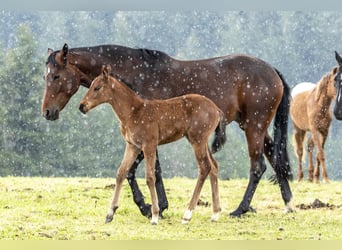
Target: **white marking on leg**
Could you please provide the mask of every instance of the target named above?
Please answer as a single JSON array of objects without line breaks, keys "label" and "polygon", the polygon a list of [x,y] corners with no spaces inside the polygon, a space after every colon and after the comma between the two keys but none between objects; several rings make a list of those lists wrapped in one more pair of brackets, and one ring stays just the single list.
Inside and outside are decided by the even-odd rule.
[{"label": "white marking on leg", "polygon": [[292,202],[292,198],[286,205],[284,212],[285,213],[290,213],[296,211],[293,209]]},{"label": "white marking on leg", "polygon": [[157,216],[153,215],[152,214],[151,224],[153,225],[157,225],[158,223],[158,214]]},{"label": "white marking on leg", "polygon": [[211,222],[217,222],[219,219],[219,213],[217,212],[218,213],[213,213],[211,217]]},{"label": "white marking on leg", "polygon": [[182,223],[182,224],[186,224],[190,222],[189,221],[191,220],[192,215],[192,211],[190,210],[186,210],[183,216]]}]

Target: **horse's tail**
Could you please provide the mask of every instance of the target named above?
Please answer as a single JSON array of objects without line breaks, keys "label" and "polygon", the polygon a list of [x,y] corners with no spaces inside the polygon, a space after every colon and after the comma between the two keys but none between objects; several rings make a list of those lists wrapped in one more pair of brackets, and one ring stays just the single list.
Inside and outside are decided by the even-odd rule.
[{"label": "horse's tail", "polygon": [[288,122],[289,110],[291,98],[290,89],[284,78],[280,72],[276,68],[275,70],[282,81],[284,90],[282,98],[279,106],[277,110],[274,122],[273,131],[274,129],[274,145],[272,153],[272,158],[273,164],[278,182],[283,179],[291,180],[293,179],[293,175],[291,170],[290,163],[287,150]]},{"label": "horse's tail", "polygon": [[215,130],[215,136],[212,145],[211,149],[212,153],[215,153],[221,150],[227,139],[226,136],[225,127],[226,129],[225,117],[222,111],[220,110],[219,109],[220,116],[220,120]]}]

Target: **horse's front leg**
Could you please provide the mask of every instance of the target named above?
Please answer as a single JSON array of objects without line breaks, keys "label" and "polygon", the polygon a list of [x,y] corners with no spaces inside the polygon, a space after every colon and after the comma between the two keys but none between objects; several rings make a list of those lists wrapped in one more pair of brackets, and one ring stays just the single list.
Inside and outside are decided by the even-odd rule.
[{"label": "horse's front leg", "polygon": [[127,178],[129,184],[133,195],[133,199],[135,203],[139,208],[140,211],[142,215],[148,218],[152,217],[151,216],[151,206],[150,204],[146,204],[144,200],[144,197],[138,185],[135,175],[137,168],[140,163],[144,158],[144,155],[142,151],[141,151],[134,162],[128,173]]},{"label": "horse's front leg", "polygon": [[[138,166],[143,159],[144,159],[144,155],[142,150],[133,164],[128,174],[127,178],[133,195],[133,199],[135,203],[139,208],[142,215],[148,217],[146,218],[151,218],[151,204],[145,204],[144,197],[140,189],[136,180],[135,174]],[[158,216],[162,217],[162,212],[168,208],[168,201],[166,195],[164,186],[161,173],[162,173],[159,161],[158,152],[157,150],[156,153],[155,171],[156,181],[155,183],[157,192],[160,211]]]},{"label": "horse's front leg", "polygon": [[106,223],[110,223],[113,219],[114,214],[116,211],[118,207],[120,193],[122,188],[122,185],[124,180],[127,175],[130,168],[137,157],[140,151],[141,150],[137,148],[133,145],[128,143],[126,143],[126,147],[123,160],[122,161],[120,166],[117,171],[116,180],[116,184],[115,186],[113,198],[109,209],[106,218]]}]

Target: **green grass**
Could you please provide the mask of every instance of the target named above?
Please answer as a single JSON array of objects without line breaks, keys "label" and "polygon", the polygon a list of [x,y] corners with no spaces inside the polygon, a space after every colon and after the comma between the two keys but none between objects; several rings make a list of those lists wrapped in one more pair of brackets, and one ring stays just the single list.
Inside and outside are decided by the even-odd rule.
[{"label": "green grass", "polygon": [[[179,239],[268,239],[272,240],[281,239],[341,239],[342,231],[342,182],[332,182],[328,184],[319,184],[291,182],[291,186],[294,196],[294,205],[303,204],[307,205],[313,202],[316,198],[335,207],[303,210],[296,207],[296,213],[283,214],[284,207],[278,186],[270,184],[266,179],[261,181],[252,202],[252,206],[257,209],[257,213],[249,213],[238,219],[229,217],[229,213],[238,207],[248,182],[244,179],[219,182],[222,211],[219,222],[215,223],[210,222],[211,212],[211,206],[197,206],[190,223],[186,225],[181,225],[181,219],[196,183],[194,179],[180,178],[165,179],[164,181],[169,201],[169,209],[163,213],[165,218],[159,221],[157,226],[151,226],[149,220],[142,216],[133,202],[130,190],[126,181],[121,195],[120,204],[112,222],[108,224],[104,223],[107,210],[112,197],[112,188],[105,187],[114,183],[114,179],[86,178],[34,178],[9,177],[0,179],[0,239],[86,239],[109,239]],[[207,181],[202,191],[201,200],[211,204],[209,181]],[[148,190],[143,179],[138,179],[146,198],[146,202],[150,200]]]}]

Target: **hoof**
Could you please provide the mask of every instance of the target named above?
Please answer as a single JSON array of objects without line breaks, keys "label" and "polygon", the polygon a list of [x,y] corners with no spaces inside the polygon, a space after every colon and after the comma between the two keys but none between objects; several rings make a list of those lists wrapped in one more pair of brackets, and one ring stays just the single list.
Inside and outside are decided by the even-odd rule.
[{"label": "hoof", "polygon": [[188,224],[189,223],[191,219],[189,219],[183,218],[181,222],[183,224]]},{"label": "hoof", "polygon": [[151,218],[152,218],[151,208],[151,204],[144,204],[146,205],[142,206],[139,207],[142,215],[150,219]]},{"label": "hoof", "polygon": [[211,222],[218,222],[219,218],[219,213],[214,213],[211,217]]},{"label": "hoof", "polygon": [[105,222],[106,224],[111,222],[113,220],[113,216],[111,215],[107,215]]},{"label": "hoof", "polygon": [[241,215],[247,213],[247,212],[251,212],[256,213],[256,210],[252,207],[250,207],[246,210],[239,207],[240,208],[238,208],[234,211],[230,213],[230,217],[235,218],[241,218]]},{"label": "hoof", "polygon": [[189,223],[192,217],[192,211],[190,210],[186,210],[183,216],[182,223],[182,224],[186,224]]},{"label": "hoof", "polygon": [[156,217],[153,216],[151,220],[151,224],[153,225],[157,225],[158,223],[158,216]]}]

